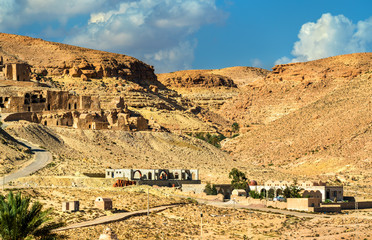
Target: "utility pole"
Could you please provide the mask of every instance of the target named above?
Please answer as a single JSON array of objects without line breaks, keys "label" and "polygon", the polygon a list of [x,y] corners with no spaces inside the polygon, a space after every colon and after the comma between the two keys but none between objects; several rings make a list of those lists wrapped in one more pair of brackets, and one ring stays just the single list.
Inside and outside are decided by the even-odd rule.
[{"label": "utility pole", "polygon": [[203,213],[202,210],[200,215],[201,217],[200,232],[200,239],[202,240],[203,238]]}]

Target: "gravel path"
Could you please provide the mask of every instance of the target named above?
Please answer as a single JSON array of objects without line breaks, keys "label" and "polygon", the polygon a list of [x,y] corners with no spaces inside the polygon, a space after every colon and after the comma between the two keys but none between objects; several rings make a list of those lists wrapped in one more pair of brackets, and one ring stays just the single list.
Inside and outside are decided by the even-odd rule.
[{"label": "gravel path", "polygon": [[[74,224],[54,230],[55,231],[63,231],[71,229],[87,227],[97,225],[110,223],[112,222],[124,220],[131,217],[136,216],[143,215],[147,214],[147,209],[143,210],[142,210],[131,212],[119,213],[108,216],[97,218],[93,220],[83,222]],[[157,207],[149,209],[150,213],[162,211],[173,207],[179,206],[179,204],[175,204],[177,205],[170,205]]]}]

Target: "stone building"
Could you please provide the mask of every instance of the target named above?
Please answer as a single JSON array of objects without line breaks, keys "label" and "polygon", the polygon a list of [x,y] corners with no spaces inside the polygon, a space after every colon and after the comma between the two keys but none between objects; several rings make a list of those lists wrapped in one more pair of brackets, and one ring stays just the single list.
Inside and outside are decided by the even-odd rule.
[{"label": "stone building", "polygon": [[73,93],[66,91],[35,90],[32,91],[20,92],[16,95],[9,94],[0,96],[0,112],[3,113],[35,112],[58,111],[65,110],[63,111],[72,110],[87,110],[96,111],[100,110],[100,103],[98,97],[84,96],[79,96]]},{"label": "stone building", "polygon": [[[316,182],[312,181],[300,181],[295,185],[299,187],[303,190],[301,193],[303,197],[309,197],[318,198],[320,197],[322,202],[326,201],[326,199],[341,201],[343,200],[343,186],[329,186],[325,183],[320,181]],[[289,181],[275,181],[269,180],[264,183],[264,185],[250,185],[250,190],[263,194],[266,196],[268,195],[269,191],[273,191],[275,197],[276,196],[282,195],[285,188],[290,186],[294,184],[293,182]]]},{"label": "stone building", "polygon": [[130,181],[137,180],[199,180],[199,170],[195,169],[106,169],[106,178],[125,178]]},{"label": "stone building", "polygon": [[31,73],[31,69],[29,65],[24,63],[7,63],[5,64],[2,55],[0,58],[0,80],[5,80],[26,81],[30,81]]},{"label": "stone building", "polygon": [[69,201],[67,202],[63,202],[62,205],[62,211],[65,212],[70,212],[79,211],[80,204],[79,201]]},{"label": "stone building", "polygon": [[148,129],[148,121],[140,115],[129,111],[122,98],[115,100],[118,104],[113,104],[113,109],[105,111],[101,109],[99,98],[92,96],[80,96],[72,92],[64,91],[36,90],[14,94],[3,94],[0,98],[0,113],[13,113],[5,118],[5,121],[15,121],[24,120],[42,124],[48,126],[66,126],[81,129],[90,129],[94,130],[109,129],[132,131],[144,131]]},{"label": "stone building", "polygon": [[112,200],[109,198],[107,198],[97,197],[95,201],[95,207],[99,209],[106,210],[111,210],[113,207]]}]

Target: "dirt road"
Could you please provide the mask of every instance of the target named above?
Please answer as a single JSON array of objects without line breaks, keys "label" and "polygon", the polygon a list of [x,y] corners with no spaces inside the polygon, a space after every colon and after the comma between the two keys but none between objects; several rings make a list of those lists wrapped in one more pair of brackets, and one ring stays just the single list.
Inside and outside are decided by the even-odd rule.
[{"label": "dirt road", "polygon": [[[108,216],[101,217],[93,220],[83,222],[74,224],[54,230],[55,231],[63,231],[71,229],[87,227],[96,225],[105,224],[112,222],[124,220],[130,217],[136,216],[143,215],[147,214],[147,209],[143,210],[142,210],[131,212],[118,213]],[[174,205],[162,206],[149,209],[149,213],[157,212],[165,210],[169,208],[180,206],[177,204]]]}]

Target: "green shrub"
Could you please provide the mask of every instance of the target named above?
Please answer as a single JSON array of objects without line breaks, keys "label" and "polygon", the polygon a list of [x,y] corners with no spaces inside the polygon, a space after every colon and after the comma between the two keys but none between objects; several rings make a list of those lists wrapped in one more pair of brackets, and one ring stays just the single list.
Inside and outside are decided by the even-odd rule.
[{"label": "green shrub", "polygon": [[205,187],[204,192],[208,195],[217,195],[217,190],[215,186],[210,184],[209,181]]}]

